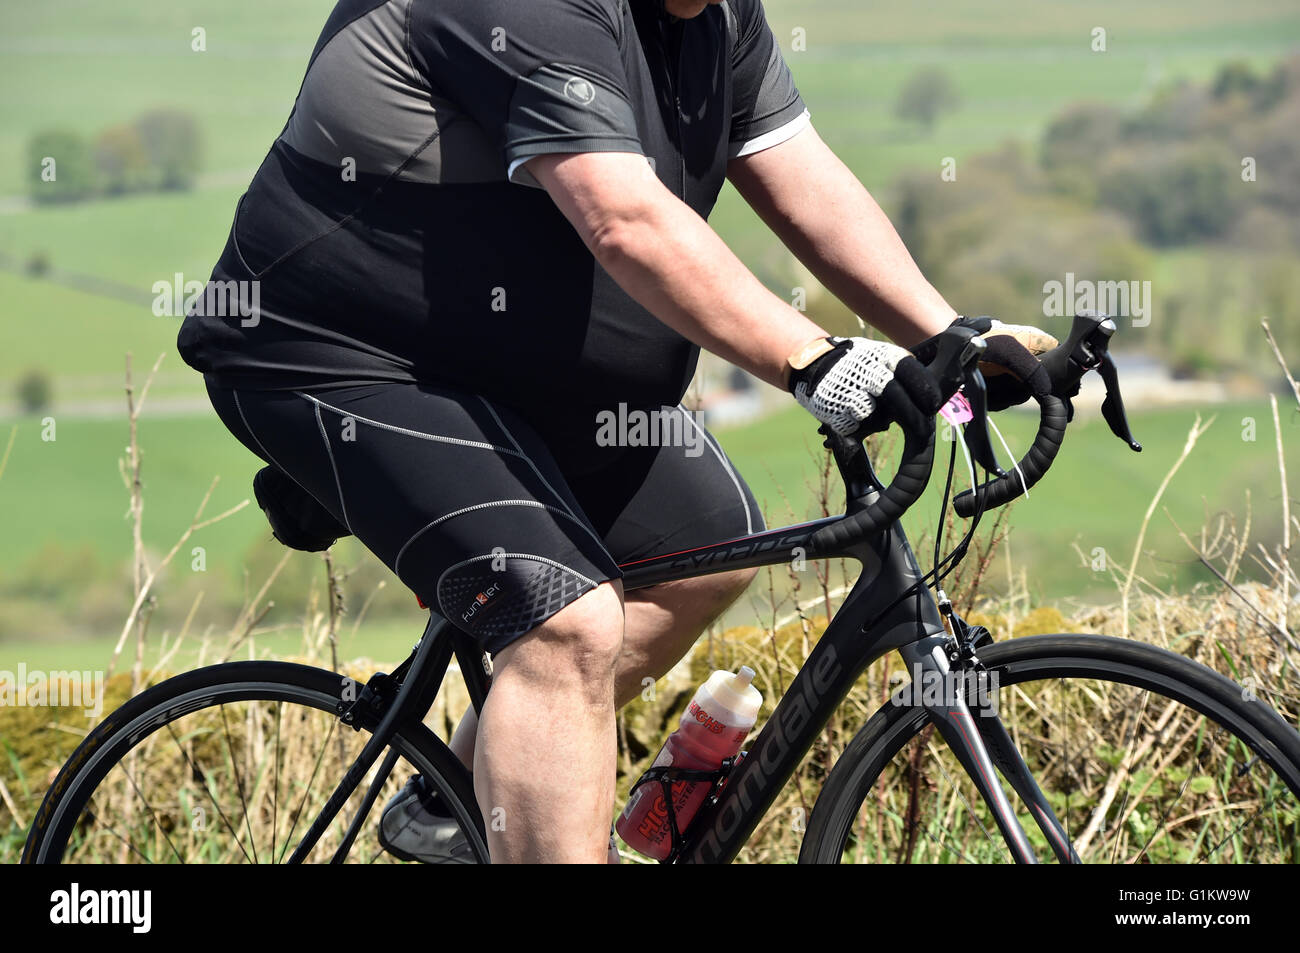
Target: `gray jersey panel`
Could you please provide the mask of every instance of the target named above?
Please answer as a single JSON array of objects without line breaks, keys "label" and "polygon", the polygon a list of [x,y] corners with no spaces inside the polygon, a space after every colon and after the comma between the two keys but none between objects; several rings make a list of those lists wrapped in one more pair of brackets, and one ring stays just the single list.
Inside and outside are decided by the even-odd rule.
[{"label": "gray jersey panel", "polygon": [[390,0],[344,27],[318,52],[310,68],[282,140],[303,155],[340,169],[341,179],[349,169],[362,174],[390,175],[407,160],[403,180],[433,184],[499,181],[505,178],[504,164],[481,130],[442,96],[430,89],[428,82],[412,65],[407,39],[411,0]]}]

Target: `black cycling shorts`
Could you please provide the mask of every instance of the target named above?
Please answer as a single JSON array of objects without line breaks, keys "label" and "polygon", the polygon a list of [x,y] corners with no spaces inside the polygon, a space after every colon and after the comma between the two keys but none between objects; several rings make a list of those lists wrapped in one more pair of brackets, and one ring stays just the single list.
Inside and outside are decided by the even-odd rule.
[{"label": "black cycling shorts", "polygon": [[636,419],[611,407],[603,432],[591,411],[537,407],[522,411],[474,394],[423,384],[380,382],[280,391],[223,388],[208,380],[208,393],[221,420],[250,451],[293,478],[399,577],[428,606],[473,636],[486,652],[496,652],[602,582],[622,577],[618,564],[758,532],[765,527],[753,495],[714,439],[682,408],[654,408],[659,415],[639,432],[611,421]]}]

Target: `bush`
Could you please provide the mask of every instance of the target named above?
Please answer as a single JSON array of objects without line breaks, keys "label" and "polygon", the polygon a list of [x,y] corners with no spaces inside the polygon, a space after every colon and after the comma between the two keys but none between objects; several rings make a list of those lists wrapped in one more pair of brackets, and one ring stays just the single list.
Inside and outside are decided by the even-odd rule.
[{"label": "bush", "polygon": [[16,388],[16,395],[23,412],[30,414],[36,414],[41,413],[49,407],[52,401],[52,385],[48,376],[42,370],[30,370],[19,381]]},{"label": "bush", "polygon": [[51,260],[47,251],[36,251],[31,254],[25,265],[25,270],[28,275],[32,277],[39,278],[44,276],[49,272],[51,265]]},{"label": "bush", "polygon": [[960,99],[955,86],[946,72],[932,68],[916,72],[903,87],[895,108],[895,114],[898,118],[916,122],[928,129],[932,126],[940,113],[953,110],[959,105]]}]

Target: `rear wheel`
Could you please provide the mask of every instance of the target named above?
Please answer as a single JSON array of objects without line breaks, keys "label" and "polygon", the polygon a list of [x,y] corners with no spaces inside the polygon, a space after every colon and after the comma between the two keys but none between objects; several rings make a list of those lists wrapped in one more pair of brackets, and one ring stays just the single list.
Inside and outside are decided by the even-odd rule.
[{"label": "rear wheel", "polygon": [[[1273,709],[1236,683],[1189,659],[1143,643],[1091,635],[1056,635],[1021,638],[980,649],[979,658],[995,677],[997,713],[1085,863],[1300,863],[1300,733]],[[887,704],[860,731],[831,771],[811,816],[800,859],[812,863],[1010,862],[1012,858],[976,788],[939,735],[924,707]],[[1009,793],[1040,860],[1053,859],[1044,835],[1013,791]]]},{"label": "rear wheel", "polygon": [[[377,726],[374,713],[361,715],[356,732],[340,720],[350,682],[331,672],[291,663],[239,662],[208,667],[174,677],[140,694],[104,719],[75,751],[54,782],[34,820],[24,852],[24,863],[284,863]],[[422,773],[458,822],[474,861],[487,863],[487,848],[469,774],[447,747],[421,724],[407,724],[389,743],[398,758],[346,856],[349,863],[391,862],[397,859],[378,846],[378,825],[384,803],[416,772]],[[366,790],[385,759],[379,758],[307,857],[308,863],[331,860],[364,801]]]}]

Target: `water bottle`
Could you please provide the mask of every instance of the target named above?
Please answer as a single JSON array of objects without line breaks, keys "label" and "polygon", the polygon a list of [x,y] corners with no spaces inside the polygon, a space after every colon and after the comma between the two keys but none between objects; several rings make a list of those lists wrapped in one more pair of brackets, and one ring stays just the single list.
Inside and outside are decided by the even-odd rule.
[{"label": "water bottle", "polygon": [[[746,666],[737,673],[716,670],[697,691],[680,720],[679,726],[669,737],[651,767],[671,766],[688,770],[716,770],[725,759],[736,756],[744,740],[756,722],[763,697],[751,683],[756,672]],[[616,824],[617,833],[632,849],[655,859],[664,860],[671,851],[672,837],[662,783],[657,779],[635,788]],[[671,783],[672,800],[679,831],[684,831],[710,793],[711,785],[709,781],[675,781]]]}]

